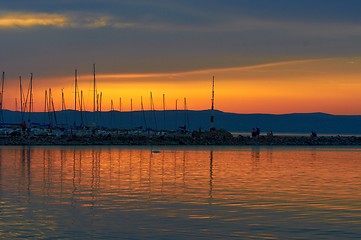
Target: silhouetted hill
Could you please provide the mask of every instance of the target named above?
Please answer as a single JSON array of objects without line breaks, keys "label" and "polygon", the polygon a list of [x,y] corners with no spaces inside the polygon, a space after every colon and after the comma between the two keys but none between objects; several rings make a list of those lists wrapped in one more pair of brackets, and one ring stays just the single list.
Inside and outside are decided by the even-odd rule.
[{"label": "silhouetted hill", "polygon": [[[50,124],[70,127],[75,125],[78,126],[82,123],[87,126],[98,126],[114,128],[125,128],[129,129],[138,127],[162,130],[165,129],[178,129],[185,126],[190,130],[196,130],[198,129],[209,130],[211,110],[196,111],[170,110],[165,112],[161,111],[153,111],[117,112],[119,111],[97,113],[87,112],[82,113],[71,110],[48,113],[39,112],[22,114],[18,112],[3,110],[3,122],[9,124],[20,124],[23,118],[27,123],[29,119],[32,124],[41,124],[46,125]],[[215,121],[215,127],[234,132],[249,132],[254,127],[259,127],[263,133],[271,130],[275,133],[309,133],[313,130],[318,133],[331,134],[361,134],[361,116],[333,115],[323,113],[285,114],[278,115],[270,114],[242,114],[230,113],[219,111],[214,111]]]}]

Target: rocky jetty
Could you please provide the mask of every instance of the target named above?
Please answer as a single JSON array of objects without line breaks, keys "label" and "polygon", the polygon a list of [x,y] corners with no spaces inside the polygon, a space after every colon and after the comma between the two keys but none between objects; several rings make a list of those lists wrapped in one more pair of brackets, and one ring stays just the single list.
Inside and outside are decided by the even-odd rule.
[{"label": "rocky jetty", "polygon": [[0,135],[0,145],[263,145],[296,146],[361,146],[361,137],[353,136],[321,136],[317,137],[311,136],[263,136],[263,135],[255,137],[247,136],[234,136],[230,133],[224,130],[215,130],[207,132],[201,131],[190,132],[164,133],[152,134],[145,132],[138,134],[130,134],[126,132],[122,132],[103,134],[91,134],[79,136],[73,134],[51,135],[42,135],[40,136],[23,134],[17,135]]}]

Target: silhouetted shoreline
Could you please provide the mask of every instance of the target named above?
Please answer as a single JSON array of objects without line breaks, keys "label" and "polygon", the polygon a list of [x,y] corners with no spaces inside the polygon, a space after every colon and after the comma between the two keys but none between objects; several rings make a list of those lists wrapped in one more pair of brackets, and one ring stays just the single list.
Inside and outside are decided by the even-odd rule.
[{"label": "silhouetted shoreline", "polygon": [[[22,114],[18,111],[3,110],[3,117],[4,121],[2,127],[12,128],[16,127],[20,128],[21,120],[25,120],[28,127],[33,128],[56,128],[75,129],[96,127],[100,129],[134,129],[142,127],[143,130],[150,129],[172,131],[180,130],[184,128],[189,131],[206,130],[210,129],[210,122],[211,110],[187,110],[146,111],[121,112],[117,111],[103,112],[82,112],[71,110],[56,111],[52,116],[56,116],[57,124],[54,119],[50,121],[48,112],[34,112]],[[361,115],[333,115],[322,113],[300,113],[282,114],[278,115],[274,114],[242,114],[218,111],[214,109],[215,129],[226,129],[231,132],[245,132],[249,135],[252,128],[260,128],[262,135],[271,130],[275,133],[309,133],[313,130],[318,133],[331,134],[349,134],[361,135]],[[185,122],[186,116],[189,122]],[[157,125],[155,123],[154,119],[156,119]]]},{"label": "silhouetted shoreline", "polygon": [[256,137],[246,136],[232,136],[232,134],[223,130],[215,130],[217,131],[205,132],[180,133],[171,135],[145,135],[140,134],[136,135],[124,134],[88,135],[82,136],[73,135],[49,136],[32,136],[24,135],[16,136],[6,135],[0,136],[0,145],[224,145],[247,146],[247,145],[282,146],[361,146],[361,137],[357,136],[320,136],[316,137],[308,136],[273,136],[261,135]]}]

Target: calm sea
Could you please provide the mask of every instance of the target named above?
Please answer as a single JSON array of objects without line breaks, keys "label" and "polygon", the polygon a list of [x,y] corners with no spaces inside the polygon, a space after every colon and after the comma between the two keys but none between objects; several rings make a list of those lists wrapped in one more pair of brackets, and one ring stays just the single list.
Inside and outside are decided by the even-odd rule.
[{"label": "calm sea", "polygon": [[36,239],[231,239],[361,239],[361,148],[267,147],[164,147],[153,150],[149,147],[0,147],[0,239],[26,238]]}]

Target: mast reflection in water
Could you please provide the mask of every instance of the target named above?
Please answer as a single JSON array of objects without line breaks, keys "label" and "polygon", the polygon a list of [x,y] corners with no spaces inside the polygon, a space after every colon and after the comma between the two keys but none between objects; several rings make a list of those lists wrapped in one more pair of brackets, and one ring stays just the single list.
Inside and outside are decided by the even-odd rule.
[{"label": "mast reflection in water", "polygon": [[252,148],[212,147],[188,148],[164,147],[157,153],[146,147],[22,147],[0,147],[0,236],[7,239],[18,238],[70,238],[74,239],[105,238],[168,238],[183,239],[187,237],[200,238],[226,238],[230,237],[251,238],[351,238],[360,236],[359,220],[361,216],[361,166],[361,148]]}]

